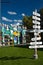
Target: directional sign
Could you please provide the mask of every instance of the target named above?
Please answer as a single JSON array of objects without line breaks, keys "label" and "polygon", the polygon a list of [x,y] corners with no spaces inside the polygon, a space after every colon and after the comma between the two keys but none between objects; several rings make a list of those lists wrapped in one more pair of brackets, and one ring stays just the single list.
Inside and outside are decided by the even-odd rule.
[{"label": "directional sign", "polygon": [[40,30],[40,26],[34,25],[33,24],[33,28],[39,28]]},{"label": "directional sign", "polygon": [[13,35],[18,36],[20,36],[20,32],[13,32]]},{"label": "directional sign", "polygon": [[[30,42],[30,45],[35,45],[35,42]],[[42,42],[36,42],[37,45],[42,44]]]},{"label": "directional sign", "polygon": [[16,27],[13,28],[15,32],[16,30],[17,32],[17,28]]},{"label": "directional sign", "polygon": [[9,30],[8,26],[7,25],[7,30]]},{"label": "directional sign", "polygon": [[[38,33],[43,32],[43,30],[33,30],[33,32],[36,32]],[[37,32],[37,31],[38,31],[39,32]]]},{"label": "directional sign", "polygon": [[31,30],[30,32],[34,32],[37,31],[35,32],[39,31],[37,32],[39,33],[43,32],[43,30]]},{"label": "directional sign", "polygon": [[29,46],[29,48],[43,48],[43,45],[38,45],[36,46]]},{"label": "directional sign", "polygon": [[40,32],[43,32],[43,30],[40,30]]},{"label": "directional sign", "polygon": [[41,37],[38,37],[30,39],[33,41],[37,40],[41,40]]},{"label": "directional sign", "polygon": [[34,35],[36,36],[40,34],[35,32]]},{"label": "directional sign", "polygon": [[17,37],[14,37],[14,43],[17,43]]},{"label": "directional sign", "polygon": [[11,34],[13,34],[13,30],[10,30]]},{"label": "directional sign", "polygon": [[32,14],[40,17],[40,14],[36,12],[32,12],[34,13]]},{"label": "directional sign", "polygon": [[34,13],[33,11],[33,16],[32,17],[33,21],[32,21],[34,25],[33,24],[34,31],[33,29],[34,34],[34,38],[30,39],[33,41],[31,42],[30,43],[31,47],[30,45],[29,48],[34,48],[34,58],[37,59],[38,58],[37,49],[38,48],[43,48],[43,45],[40,45],[43,43],[38,41],[42,39],[41,38],[39,34],[41,30],[40,29],[40,21],[39,23],[40,19],[39,16],[40,18],[40,14],[36,12],[38,11],[36,9]]},{"label": "directional sign", "polygon": [[33,19],[35,20],[35,19],[39,21],[40,21],[40,18],[36,17],[37,16],[32,16]]},{"label": "directional sign", "polygon": [[40,22],[32,20],[34,21],[31,21],[35,24],[39,24],[40,26]]},{"label": "directional sign", "polygon": [[8,30],[6,30],[5,34],[10,34],[10,31]]}]

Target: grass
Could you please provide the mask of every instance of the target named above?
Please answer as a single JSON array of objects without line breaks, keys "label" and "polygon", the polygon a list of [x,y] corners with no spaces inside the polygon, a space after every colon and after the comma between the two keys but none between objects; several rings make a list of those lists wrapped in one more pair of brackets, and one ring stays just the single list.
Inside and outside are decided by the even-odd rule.
[{"label": "grass", "polygon": [[34,51],[35,50],[33,50],[26,48],[14,47],[0,47],[0,65],[43,65],[43,49],[39,50],[38,51],[39,58],[36,60],[32,59]]}]

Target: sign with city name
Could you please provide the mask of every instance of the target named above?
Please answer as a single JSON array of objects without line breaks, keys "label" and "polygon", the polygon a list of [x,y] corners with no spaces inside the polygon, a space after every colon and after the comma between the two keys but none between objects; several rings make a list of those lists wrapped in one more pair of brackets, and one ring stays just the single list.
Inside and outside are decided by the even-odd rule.
[{"label": "sign with city name", "polygon": [[36,46],[29,46],[29,48],[43,48],[43,45],[38,45]]},{"label": "sign with city name", "polygon": [[35,24],[39,24],[40,26],[40,22],[36,21],[33,20],[34,25]]},{"label": "sign with city name", "polygon": [[41,37],[38,37],[30,39],[33,41],[37,40],[41,40]]},{"label": "sign with city name", "polygon": [[33,11],[33,15],[35,15],[36,17],[36,15],[40,17],[40,14],[36,12]]},{"label": "sign with city name", "polygon": [[[35,45],[35,42],[30,42],[30,45]],[[42,42],[36,42],[37,45],[42,44]]]},{"label": "sign with city name", "polygon": [[40,21],[40,18],[36,17],[37,16],[32,16],[33,19],[35,20],[35,19],[39,21]]}]

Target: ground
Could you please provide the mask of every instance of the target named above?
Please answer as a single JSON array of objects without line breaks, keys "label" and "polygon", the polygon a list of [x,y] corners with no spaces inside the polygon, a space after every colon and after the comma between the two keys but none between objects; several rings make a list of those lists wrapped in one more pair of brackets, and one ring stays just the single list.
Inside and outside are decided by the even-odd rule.
[{"label": "ground", "polygon": [[0,65],[43,65],[43,49],[38,49],[38,54],[39,58],[36,60],[32,58],[34,53],[34,51],[35,50],[26,48],[18,47],[0,47]]}]

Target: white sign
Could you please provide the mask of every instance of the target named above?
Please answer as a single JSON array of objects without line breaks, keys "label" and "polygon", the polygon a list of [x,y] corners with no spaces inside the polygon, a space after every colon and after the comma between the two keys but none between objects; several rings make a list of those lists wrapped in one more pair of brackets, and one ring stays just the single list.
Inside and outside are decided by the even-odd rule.
[{"label": "white sign", "polygon": [[[35,45],[35,42],[30,42],[30,45]],[[39,44],[42,44],[42,42],[36,42],[37,46]]]},{"label": "white sign", "polygon": [[33,32],[37,32],[38,31],[38,33],[43,32],[43,30],[37,30],[33,30]]},{"label": "white sign", "polygon": [[40,17],[40,14],[36,12],[33,12],[33,15],[36,15]]},{"label": "white sign", "polygon": [[34,34],[34,38],[31,39],[32,42],[30,42],[31,47],[30,45],[29,48],[34,48],[35,52],[34,50],[34,58],[37,59],[38,57],[37,52],[37,48],[43,48],[43,45],[40,45],[43,43],[38,41],[42,39],[41,38],[39,34],[40,32],[40,21],[39,23],[40,19],[39,16],[40,18],[40,14],[36,12],[38,11],[36,9],[34,13],[33,11],[33,17],[32,15],[33,21],[34,26],[33,24],[34,31],[33,29]]},{"label": "white sign", "polygon": [[38,33],[34,33],[35,36],[38,36],[40,34]]},{"label": "white sign", "polygon": [[40,26],[40,22],[36,21],[33,20],[34,25],[35,24],[39,24]]},{"label": "white sign", "polygon": [[7,30],[9,30],[8,26],[7,25]]},{"label": "white sign", "polygon": [[15,30],[13,31],[17,31],[17,27],[12,28]]},{"label": "white sign", "polygon": [[40,18],[36,17],[37,16],[32,16],[33,19],[35,20],[35,19],[39,21],[40,21]]},{"label": "white sign", "polygon": [[11,34],[13,34],[13,30],[10,30]]},{"label": "white sign", "polygon": [[43,48],[43,45],[38,45],[36,46],[29,46],[29,48]]},{"label": "white sign", "polygon": [[40,30],[40,26],[34,25],[33,24],[33,28],[39,28]]},{"label": "white sign", "polygon": [[38,37],[30,39],[33,41],[37,40],[41,40],[41,37]]}]

